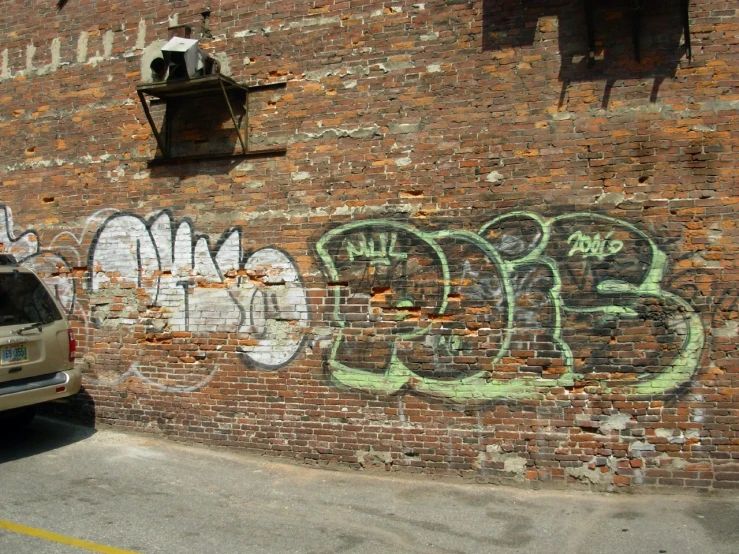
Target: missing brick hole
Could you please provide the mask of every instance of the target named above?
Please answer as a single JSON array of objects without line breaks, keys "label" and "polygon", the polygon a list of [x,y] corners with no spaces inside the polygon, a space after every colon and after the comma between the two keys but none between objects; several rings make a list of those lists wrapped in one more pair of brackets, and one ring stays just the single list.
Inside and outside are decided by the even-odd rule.
[{"label": "missing brick hole", "polygon": [[417,190],[411,190],[406,192],[409,196],[423,196],[423,191]]},{"label": "missing brick hole", "polygon": [[457,300],[461,299],[461,294],[459,293],[451,293],[447,295],[448,300],[449,299]]},{"label": "missing brick hole", "polygon": [[44,203],[49,203],[54,202],[55,198],[56,197],[50,196],[49,197],[45,197],[42,199]]},{"label": "missing brick hole", "polygon": [[349,285],[348,281],[331,281],[326,284],[330,287],[336,286],[337,287],[348,287]]},{"label": "missing brick hole", "polygon": [[431,320],[439,322],[450,322],[454,321],[450,316],[443,314],[429,314],[429,320]]},{"label": "missing brick hole", "polygon": [[638,182],[643,184],[644,183],[647,181],[648,181],[649,177],[647,176],[641,176],[640,178],[639,176]]},{"label": "missing brick hole", "polygon": [[389,287],[376,286],[371,288],[372,295],[380,295],[387,294],[392,292],[392,289]]}]

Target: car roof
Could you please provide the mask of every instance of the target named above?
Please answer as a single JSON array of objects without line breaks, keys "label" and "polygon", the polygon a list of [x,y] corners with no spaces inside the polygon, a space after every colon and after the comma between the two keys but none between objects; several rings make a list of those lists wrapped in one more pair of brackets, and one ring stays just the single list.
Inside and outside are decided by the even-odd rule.
[{"label": "car roof", "polygon": [[11,254],[5,253],[1,253],[0,251],[0,266],[5,265],[17,265],[18,263],[15,257]]}]

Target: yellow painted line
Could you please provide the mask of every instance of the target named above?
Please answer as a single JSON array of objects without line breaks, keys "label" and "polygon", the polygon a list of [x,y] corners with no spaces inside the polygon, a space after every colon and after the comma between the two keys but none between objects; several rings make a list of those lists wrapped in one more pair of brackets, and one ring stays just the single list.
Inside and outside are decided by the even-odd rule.
[{"label": "yellow painted line", "polygon": [[135,552],[121,549],[67,536],[62,535],[48,531],[14,523],[7,521],[0,520],[0,529],[4,529],[11,532],[30,536],[94,552],[105,554],[140,554]]}]

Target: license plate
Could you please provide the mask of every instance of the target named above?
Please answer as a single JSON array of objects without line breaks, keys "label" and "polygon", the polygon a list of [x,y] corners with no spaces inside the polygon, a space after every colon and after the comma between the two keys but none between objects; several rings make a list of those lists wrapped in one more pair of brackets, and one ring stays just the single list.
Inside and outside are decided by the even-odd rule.
[{"label": "license plate", "polygon": [[5,365],[27,361],[28,357],[27,344],[17,344],[19,345],[5,346],[0,349],[0,362]]}]

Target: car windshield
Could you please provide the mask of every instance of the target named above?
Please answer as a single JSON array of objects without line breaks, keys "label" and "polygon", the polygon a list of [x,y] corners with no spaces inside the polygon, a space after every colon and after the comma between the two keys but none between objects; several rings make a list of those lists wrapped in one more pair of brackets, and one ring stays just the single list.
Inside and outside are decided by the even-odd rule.
[{"label": "car windshield", "polygon": [[15,272],[0,274],[0,325],[11,325],[40,323],[45,324],[62,319],[62,314],[44,286],[36,276],[29,273]]}]

